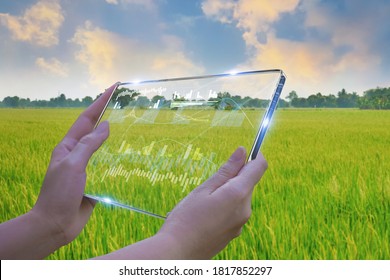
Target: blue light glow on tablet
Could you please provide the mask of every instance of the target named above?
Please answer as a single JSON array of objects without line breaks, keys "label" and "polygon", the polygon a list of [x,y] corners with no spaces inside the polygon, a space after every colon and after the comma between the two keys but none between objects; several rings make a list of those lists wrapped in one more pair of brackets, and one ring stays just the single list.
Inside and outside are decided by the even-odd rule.
[{"label": "blue light glow on tablet", "polygon": [[269,118],[265,118],[263,123],[263,127],[267,127],[269,124],[269,120],[270,122]]},{"label": "blue light glow on tablet", "polygon": [[112,202],[113,201],[109,198],[107,197],[103,197],[105,198],[102,198],[102,200],[104,203],[111,204]]}]

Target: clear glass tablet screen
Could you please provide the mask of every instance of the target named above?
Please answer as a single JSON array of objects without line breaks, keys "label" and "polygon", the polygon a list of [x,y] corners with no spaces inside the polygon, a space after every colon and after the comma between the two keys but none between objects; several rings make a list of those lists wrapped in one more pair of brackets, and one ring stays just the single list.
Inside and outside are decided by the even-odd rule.
[{"label": "clear glass tablet screen", "polygon": [[281,70],[263,70],[247,72],[138,82],[121,83],[113,93],[99,121],[109,120],[110,126],[110,136],[103,145],[92,157],[87,168],[88,179],[85,196],[107,203],[157,217],[164,218],[182,198],[216,172],[238,146],[244,146],[248,153],[248,160],[254,159],[260,148],[283,88],[285,77]]}]

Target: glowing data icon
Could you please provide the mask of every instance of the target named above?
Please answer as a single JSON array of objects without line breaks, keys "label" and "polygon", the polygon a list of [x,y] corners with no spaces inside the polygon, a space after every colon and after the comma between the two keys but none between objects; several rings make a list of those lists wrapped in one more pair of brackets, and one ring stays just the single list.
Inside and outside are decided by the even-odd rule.
[{"label": "glowing data icon", "polygon": [[277,107],[286,78],[282,70],[274,69],[212,75],[120,83],[112,92],[109,100],[98,122],[108,120],[110,124],[110,136],[103,145],[92,157],[87,168],[88,179],[85,196],[112,205],[161,218],[165,217],[182,198],[216,172],[238,146],[244,146],[249,152],[248,161],[256,158],[272,120],[273,114]]}]

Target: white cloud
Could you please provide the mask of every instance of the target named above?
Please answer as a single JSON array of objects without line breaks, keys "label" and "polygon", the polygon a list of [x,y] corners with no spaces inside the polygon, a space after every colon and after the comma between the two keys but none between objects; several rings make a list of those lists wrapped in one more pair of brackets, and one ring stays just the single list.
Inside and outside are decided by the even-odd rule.
[{"label": "white cloud", "polygon": [[109,4],[118,5],[118,4],[127,5],[135,5],[140,6],[147,9],[148,10],[155,10],[157,7],[154,1],[152,0],[107,0],[105,1]]},{"label": "white cloud", "polygon": [[75,55],[76,59],[86,66],[90,77],[90,82],[95,85],[104,88],[113,83],[119,80],[123,81],[162,78],[174,77],[188,75],[201,74],[204,70],[202,66],[198,65],[185,55],[180,39],[174,36],[162,36],[160,45],[145,45],[138,41],[123,37],[115,33],[93,26],[89,21],[84,26],[78,28],[75,35],[71,41],[79,47],[79,51]]},{"label": "white cloud", "polygon": [[59,41],[58,36],[58,32],[64,20],[64,18],[59,1],[49,1],[43,0],[36,3],[36,4],[25,10],[24,14],[20,16],[15,16],[8,14],[0,13],[0,23],[8,28],[11,33],[13,39],[19,41],[25,41],[38,46],[47,47],[57,45]]},{"label": "white cloud", "polygon": [[107,3],[117,5],[118,3],[118,1],[116,0],[106,0]]},{"label": "white cloud", "polygon": [[45,71],[60,77],[67,77],[68,75],[68,69],[67,65],[55,58],[52,58],[48,60],[42,57],[38,57],[35,62],[37,66],[44,70]]},{"label": "white cloud", "polygon": [[345,1],[346,8],[349,11],[343,15],[336,13],[326,6],[314,5],[315,2],[306,0],[302,3],[305,9],[310,11],[307,15],[305,23],[305,27],[313,27],[326,33],[330,34],[331,38],[328,47],[330,49],[335,49],[339,47],[348,47],[351,49],[343,55],[340,59],[333,61],[333,70],[337,72],[349,70],[363,70],[380,64],[380,57],[371,50],[372,44],[375,43],[375,36],[377,27],[382,25],[385,19],[390,11],[389,7],[382,9],[388,12],[377,12],[373,13],[360,8],[358,13],[355,7],[360,5],[355,1]]},{"label": "white cloud", "polygon": [[219,21],[223,23],[231,23],[233,19],[233,12],[236,6],[236,5],[235,1],[231,0],[207,0],[202,3],[202,9],[205,15],[209,17]]},{"label": "white cloud", "polygon": [[[288,75],[286,91],[294,89],[305,95],[312,94],[325,89],[336,91],[349,85],[351,90],[362,91],[362,82],[371,79],[375,82],[375,75],[379,72],[381,60],[380,55],[372,51],[373,36],[372,31],[382,25],[377,18],[385,19],[385,13],[378,11],[367,4],[370,9],[369,17],[364,10],[356,8],[356,1],[345,1],[346,9],[350,14],[342,13],[316,1],[282,0],[273,1],[261,0],[205,0],[202,5],[203,13],[210,18],[228,24],[234,24],[242,33],[243,39],[247,46],[248,56],[247,60],[240,65],[241,69],[253,69],[282,68]],[[306,19],[303,23],[303,30],[307,32],[314,30],[329,37],[326,42],[318,38],[304,38],[300,40],[294,40],[278,37],[274,25],[286,13],[292,13],[300,9],[306,14]],[[346,50],[342,53],[338,52],[339,48]],[[353,14],[356,10],[361,14]]]},{"label": "white cloud", "polygon": [[279,17],[281,13],[293,11],[299,3],[299,0],[275,0],[271,1],[265,0],[241,0],[237,1],[231,0],[207,0],[202,3],[202,9],[205,15],[223,23],[235,23],[237,27],[243,31],[243,39],[248,47],[259,47],[258,36],[259,32],[269,32],[271,23],[275,22]]}]

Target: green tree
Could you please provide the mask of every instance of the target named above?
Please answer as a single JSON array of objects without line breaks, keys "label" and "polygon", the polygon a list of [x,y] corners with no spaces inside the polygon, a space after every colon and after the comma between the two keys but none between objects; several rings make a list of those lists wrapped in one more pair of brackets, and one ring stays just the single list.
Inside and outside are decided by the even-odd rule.
[{"label": "green tree", "polygon": [[331,108],[333,108],[337,107],[337,99],[335,95],[329,94],[331,95],[325,96],[324,95],[325,100],[324,107]]},{"label": "green tree", "polygon": [[291,101],[297,98],[298,98],[298,96],[296,92],[296,90],[295,92],[294,90],[290,92],[286,98],[291,104]]},{"label": "green tree", "polygon": [[81,100],[82,106],[88,107],[86,106],[88,106],[93,103],[93,101],[92,97],[88,96],[86,96]]},{"label": "green tree", "polygon": [[67,103],[67,100],[65,94],[61,93],[59,97],[55,98],[55,101],[57,105],[57,107],[65,107]]},{"label": "green tree", "polygon": [[320,92],[315,95],[311,95],[307,98],[307,102],[309,107],[319,108],[324,107],[326,99]]},{"label": "green tree", "polygon": [[146,96],[140,96],[137,98],[136,105],[138,107],[143,108],[147,108],[149,107],[151,102],[150,101]]},{"label": "green tree", "polygon": [[25,99],[23,98],[22,97],[19,101],[18,107],[22,107],[23,108],[27,107],[31,107],[31,102],[29,98]]},{"label": "green tree", "polygon": [[219,92],[217,95],[217,97],[221,99],[226,98],[231,98],[231,94],[228,92]]},{"label": "green tree", "polygon": [[4,98],[2,102],[6,108],[7,107],[15,108],[19,106],[19,97],[17,96],[12,97],[8,96]]},{"label": "green tree", "polygon": [[135,100],[135,96],[136,97],[140,95],[140,93],[132,89],[126,88],[124,87],[119,89],[117,88],[113,94],[112,99],[115,103],[118,108],[122,109],[130,104],[131,101]]},{"label": "green tree", "polygon": [[160,100],[165,99],[164,96],[156,95],[152,97],[151,102],[153,103],[157,103],[159,99]]},{"label": "green tree", "polygon": [[365,91],[363,96],[359,101],[359,108],[364,109],[390,109],[390,87],[388,88],[379,88],[378,86],[378,88]]},{"label": "green tree", "polygon": [[302,108],[308,107],[308,103],[306,98],[301,98],[300,97],[293,99],[291,102],[291,106],[295,107]]},{"label": "green tree", "polygon": [[290,107],[290,103],[287,101],[283,99],[280,99],[278,103],[278,106],[276,107],[281,108],[286,108]]},{"label": "green tree", "polygon": [[337,93],[337,106],[340,108],[351,108],[358,107],[358,103],[359,97],[356,92],[351,93],[353,94],[347,93],[345,89],[343,89]]}]

